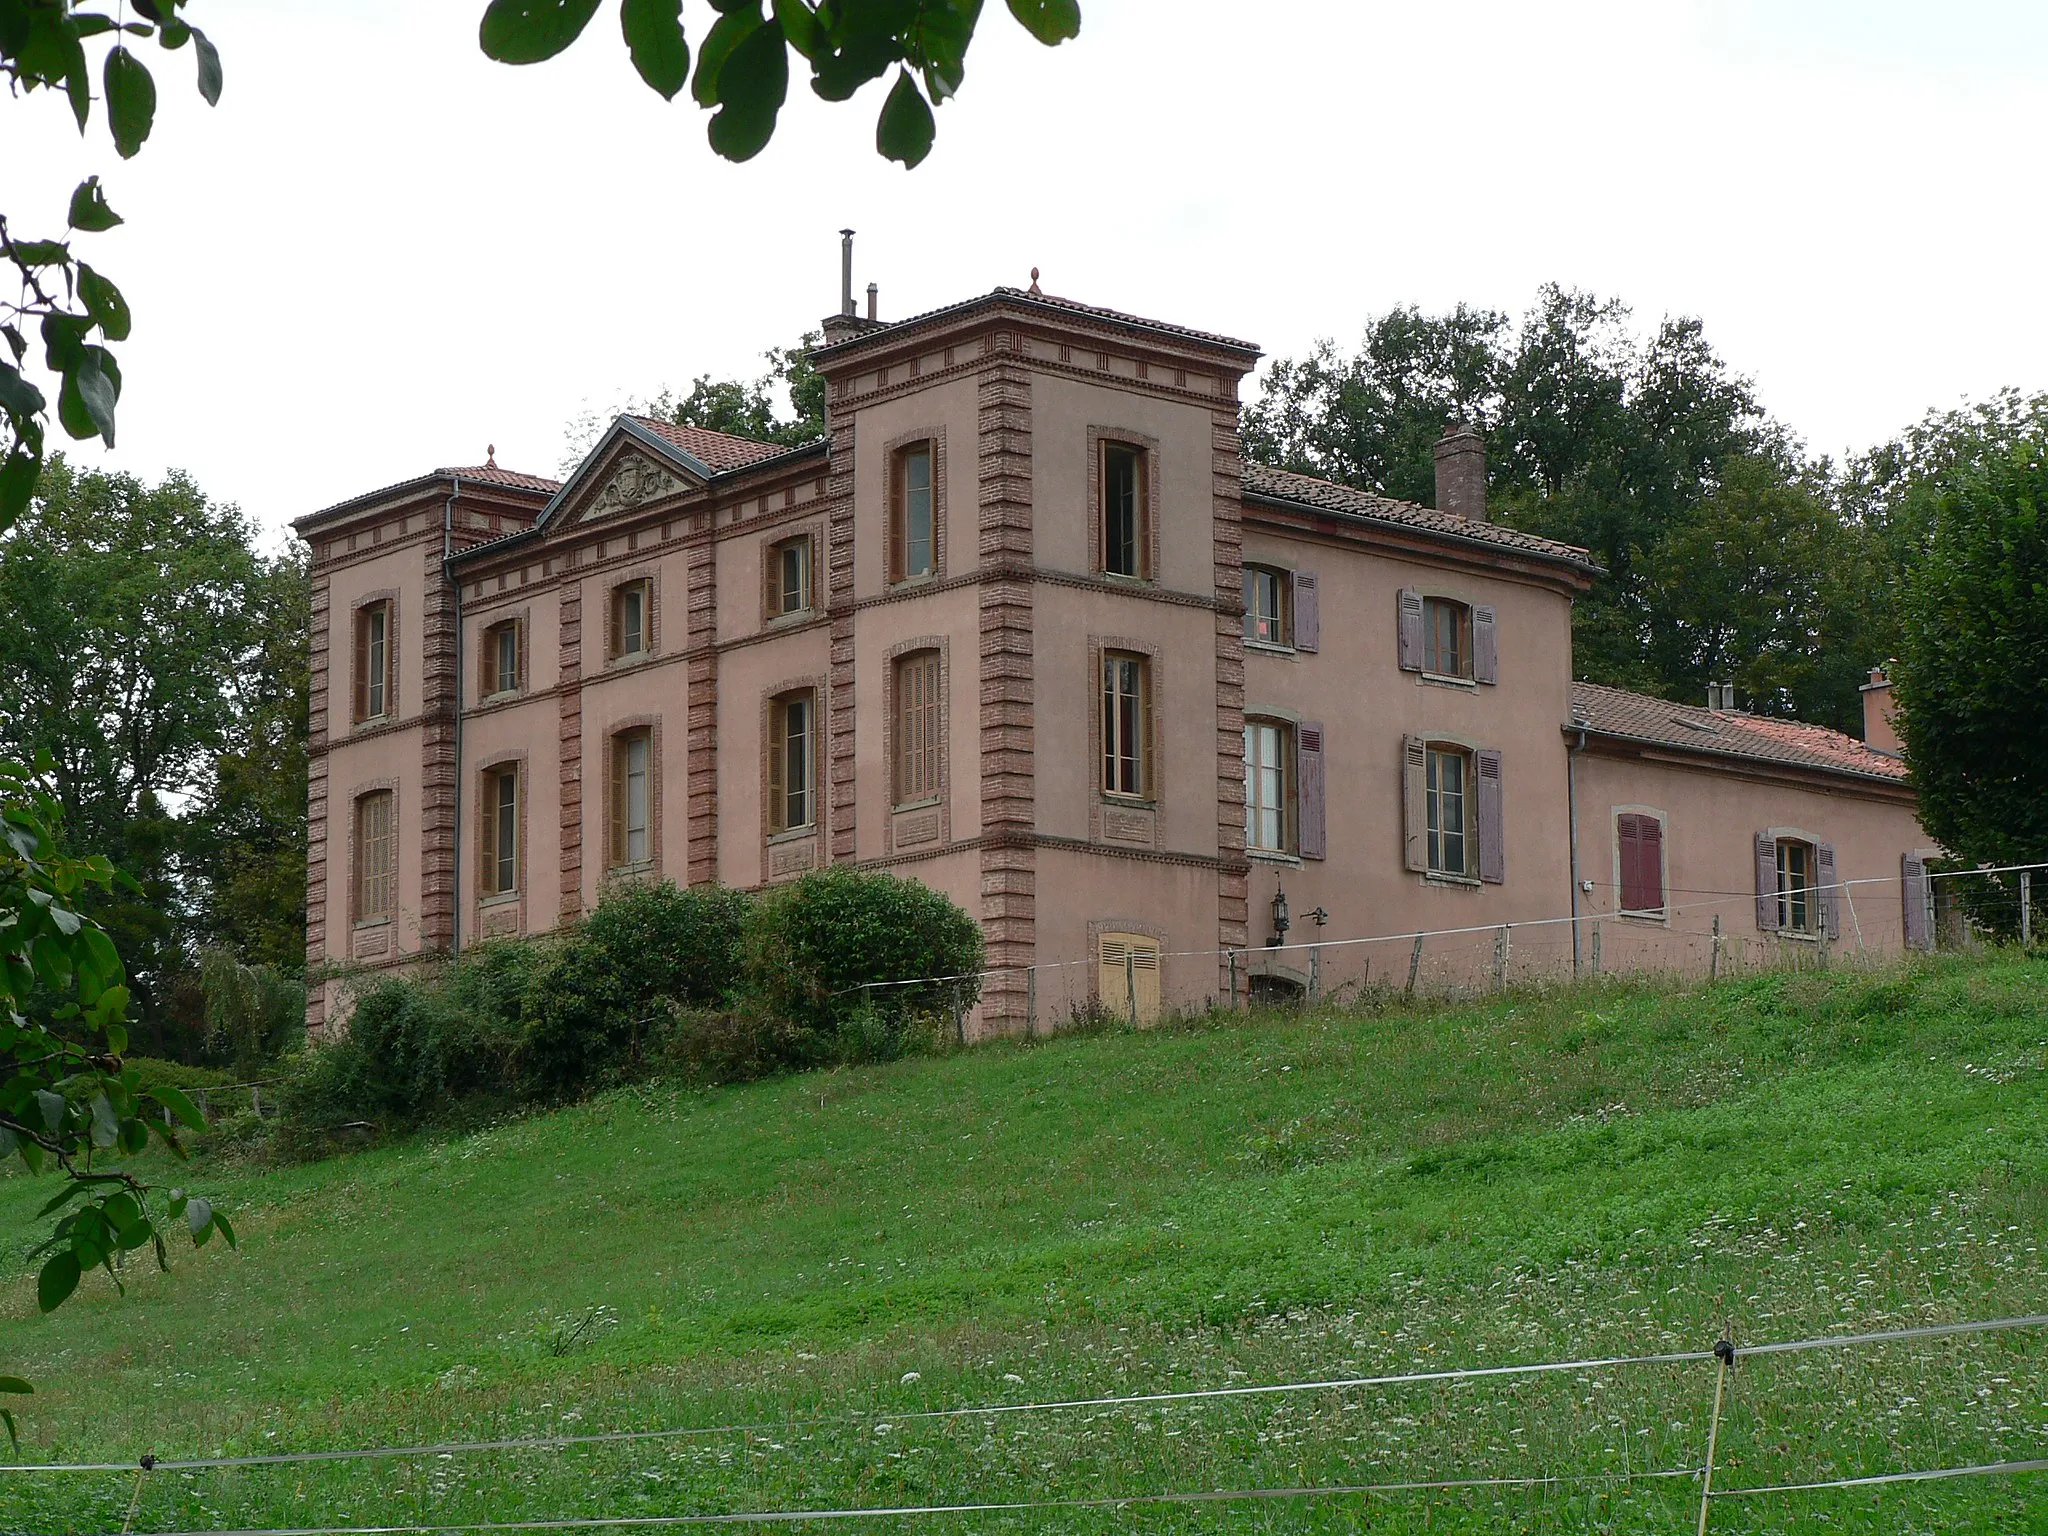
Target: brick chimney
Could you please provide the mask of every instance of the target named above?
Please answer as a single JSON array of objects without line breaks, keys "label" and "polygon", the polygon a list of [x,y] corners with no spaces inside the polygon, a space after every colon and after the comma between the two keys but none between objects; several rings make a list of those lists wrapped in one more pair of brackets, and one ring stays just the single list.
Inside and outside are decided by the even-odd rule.
[{"label": "brick chimney", "polygon": [[1864,739],[1867,747],[1893,757],[1903,756],[1902,742],[1893,723],[1892,684],[1884,668],[1872,668],[1868,682],[1861,686],[1864,720]]},{"label": "brick chimney", "polygon": [[1436,509],[1453,515],[1481,522],[1487,521],[1485,498],[1486,468],[1484,442],[1479,432],[1462,420],[1452,419],[1434,446],[1436,497]]}]

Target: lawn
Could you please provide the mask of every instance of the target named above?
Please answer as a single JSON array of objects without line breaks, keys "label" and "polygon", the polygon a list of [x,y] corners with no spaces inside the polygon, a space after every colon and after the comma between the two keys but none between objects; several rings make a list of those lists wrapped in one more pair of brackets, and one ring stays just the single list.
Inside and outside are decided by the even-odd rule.
[{"label": "lawn", "polygon": [[[226,1204],[243,1248],[180,1254],[169,1276],[136,1267],[42,1319],[24,1259],[49,1180],[0,1178],[0,1362],[40,1383],[24,1417],[22,1459],[111,1461],[662,1428],[746,1429],[594,1445],[152,1474],[141,1494],[136,1531],[414,1523],[1042,1499],[1452,1478],[1560,1477],[1540,1487],[919,1517],[858,1528],[966,1531],[1692,1531],[1698,1484],[1626,1475],[1696,1467],[1704,1452],[1714,1368],[1692,1364],[994,1416],[915,1417],[928,1409],[1705,1348],[1727,1327],[1742,1343],[2048,1310],[2048,962],[1997,954],[1886,971],[1760,976],[1684,990],[1610,984],[1449,1005],[1235,1019],[1066,1038],[712,1091],[642,1085],[563,1111],[282,1168],[205,1158],[177,1175]],[[1737,1369],[1722,1430],[1717,1485],[1748,1486],[2048,1455],[2048,1330],[1761,1358]],[[1719,1502],[1714,1531],[2048,1531],[2048,1474]],[[0,1474],[0,1529],[119,1530],[136,1483],[132,1474]]]}]

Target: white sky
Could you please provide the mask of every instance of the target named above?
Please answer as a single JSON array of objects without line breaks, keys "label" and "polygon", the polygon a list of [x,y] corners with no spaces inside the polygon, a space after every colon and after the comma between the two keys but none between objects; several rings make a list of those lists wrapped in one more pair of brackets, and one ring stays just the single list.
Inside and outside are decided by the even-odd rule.
[{"label": "white sky", "polygon": [[[552,474],[570,417],[706,373],[753,376],[764,348],[794,339],[837,304],[839,227],[857,227],[856,288],[877,280],[886,319],[1042,273],[1047,291],[1245,337],[1286,356],[1327,334],[1350,344],[1367,316],[1402,302],[1440,309],[1460,300],[1520,312],[1550,278],[1627,299],[1645,324],[1668,312],[1703,315],[1710,339],[1817,452],[1867,447],[1932,407],[2010,386],[2048,388],[2047,201],[2041,193],[2048,82],[2048,5],[1986,0],[1463,0],[1086,0],[1080,40],[1045,51],[989,0],[961,98],[940,109],[938,148],[915,173],[879,160],[871,142],[882,86],[835,107],[798,88],[768,151],[740,168],[712,156],[696,106],[663,103],[632,76],[609,0],[583,40],[555,62],[516,70],[484,60],[474,40],[483,0],[192,0],[225,60],[226,92],[210,112],[191,86],[192,54],[150,52],[162,100],[155,137],[134,162],[118,162],[99,121],[82,144],[58,99],[0,104],[0,200],[19,234],[59,233],[70,186],[97,169],[127,225],[78,249],[122,285],[136,312],[115,463],[151,478],[174,465],[269,525],[440,465],[482,461]],[[693,41],[709,22],[706,4],[687,0]]]}]

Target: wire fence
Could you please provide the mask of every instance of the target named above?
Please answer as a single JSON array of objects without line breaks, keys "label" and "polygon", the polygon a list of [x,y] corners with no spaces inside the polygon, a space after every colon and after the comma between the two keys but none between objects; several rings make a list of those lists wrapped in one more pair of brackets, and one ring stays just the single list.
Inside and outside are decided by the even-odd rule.
[{"label": "wire fence", "polygon": [[2047,863],[1981,868],[1928,868],[1908,878],[1881,876],[1790,886],[1783,894],[1799,919],[1764,930],[1735,920],[1763,904],[1758,891],[1669,890],[1664,907],[1648,913],[1613,910],[1619,889],[1595,882],[1608,908],[1503,922],[1347,936],[1273,940],[1254,946],[1126,952],[1114,962],[1099,952],[1077,958],[859,984],[844,991],[871,996],[909,988],[952,1012],[955,1031],[965,1039],[965,1010],[993,983],[1023,995],[1027,1033],[1096,1017],[1143,1023],[1161,1015],[1251,1004],[1467,994],[1599,975],[1672,976],[1708,979],[1768,969],[1804,970],[1888,958],[1910,950],[1963,947],[1986,938],[2031,945],[2035,934],[2034,892]]},{"label": "wire fence", "polygon": [[2048,1470],[2048,1457],[2010,1456],[1764,1482],[1715,1483],[1729,1468],[1727,1434],[1743,1368],[1779,1359],[2048,1330],[2048,1313],[1802,1337],[1739,1346],[1727,1337],[1704,1349],[1238,1384],[1207,1388],[979,1404],[903,1412],[869,1412],[663,1429],[274,1452],[251,1455],[0,1465],[0,1479],[121,1473],[137,1478],[124,1532],[132,1528],[152,1476],[340,1462],[438,1459],[704,1437],[750,1438],[830,1424],[858,1430],[966,1420],[990,1423],[1022,1415],[1095,1415],[1302,1396],[1343,1397],[1456,1386],[1485,1390],[1546,1377],[1588,1384],[1651,1368],[1713,1366],[1712,1408],[1701,1454],[1672,1465],[1633,1464],[1597,1472],[1509,1472],[1472,1468],[1441,1474],[1358,1479],[1356,1458],[1348,1459],[1349,1478],[1218,1487],[1142,1488],[1058,1496],[848,1503],[813,1502],[777,1507],[595,1513],[520,1519],[487,1518],[176,1529],[160,1536],[424,1536],[435,1533],[896,1521],[983,1515],[1023,1515],[1165,1506],[1348,1499],[1694,1482],[1698,1488],[1698,1531],[1706,1532],[1716,1503],[1973,1478],[2020,1477]]}]

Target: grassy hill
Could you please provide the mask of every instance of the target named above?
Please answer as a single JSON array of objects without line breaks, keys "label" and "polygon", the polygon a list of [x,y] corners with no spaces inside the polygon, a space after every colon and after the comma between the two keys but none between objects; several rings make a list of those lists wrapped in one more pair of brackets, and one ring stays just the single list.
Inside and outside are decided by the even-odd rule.
[{"label": "grassy hill", "polygon": [[[1033,1498],[1429,1478],[1567,1476],[1544,1488],[922,1518],[900,1528],[958,1531],[1691,1531],[1694,1482],[1620,1481],[1616,1473],[1697,1465],[1713,1391],[1710,1367],[1678,1365],[1519,1379],[943,1420],[903,1415],[961,1405],[1708,1347],[1725,1323],[1744,1341],[2048,1310],[2048,964],[2009,956],[1883,973],[1764,976],[1683,992],[1614,985],[1451,1007],[1258,1018],[1082,1037],[706,1092],[640,1087],[557,1113],[282,1169],[209,1162],[182,1176],[228,1204],[244,1248],[184,1255],[170,1276],[130,1269],[125,1299],[100,1283],[51,1318],[37,1318],[22,1256],[49,1181],[0,1178],[0,1360],[45,1384],[23,1425],[27,1458],[90,1461],[740,1423],[753,1430],[592,1446],[154,1475],[137,1530],[434,1522]],[[1754,1485],[2043,1454],[2048,1438],[2048,1334],[2014,1334],[1757,1360],[1738,1371],[1723,1432],[1720,1483]],[[2048,1477],[2036,1475],[1717,1504],[1714,1531],[2048,1530]],[[119,1529],[132,1476],[0,1477],[0,1528]]]}]

